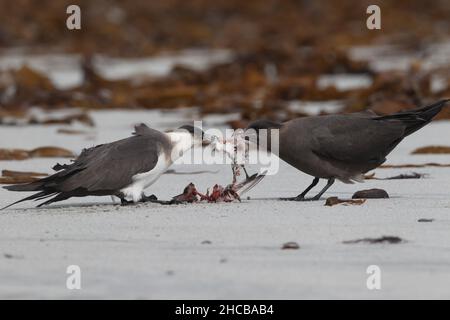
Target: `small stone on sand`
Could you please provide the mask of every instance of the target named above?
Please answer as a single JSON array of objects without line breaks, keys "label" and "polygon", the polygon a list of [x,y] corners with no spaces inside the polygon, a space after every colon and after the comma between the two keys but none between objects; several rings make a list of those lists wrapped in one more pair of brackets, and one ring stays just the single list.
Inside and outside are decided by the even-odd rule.
[{"label": "small stone on sand", "polygon": [[295,249],[295,250],[300,248],[301,247],[297,244],[299,243],[293,242],[286,242],[288,243],[284,243],[282,247],[283,250],[290,249]]},{"label": "small stone on sand", "polygon": [[433,219],[428,219],[423,218],[416,220],[419,222],[432,222],[435,220]]},{"label": "small stone on sand", "polygon": [[373,188],[375,189],[362,190],[357,192],[353,194],[352,199],[382,199],[389,198],[388,194],[385,190],[381,189],[377,189]]}]

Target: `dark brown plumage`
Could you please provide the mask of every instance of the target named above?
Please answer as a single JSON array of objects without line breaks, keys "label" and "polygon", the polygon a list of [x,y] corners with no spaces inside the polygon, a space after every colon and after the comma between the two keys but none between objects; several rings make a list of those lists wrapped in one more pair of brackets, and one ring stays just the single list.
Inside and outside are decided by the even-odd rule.
[{"label": "dark brown plumage", "polygon": [[166,134],[150,128],[142,124],[135,127],[135,131],[132,137],[86,149],[70,164],[62,165],[58,164],[53,168],[58,172],[48,177],[29,184],[7,186],[3,188],[12,191],[39,191],[39,192],[8,206],[3,209],[18,203],[29,200],[41,200],[54,196],[51,199],[39,205],[40,206],[67,199],[71,197],[114,195],[122,198],[120,190],[131,184],[135,175],[151,171],[156,165],[161,152],[169,154],[173,146]]},{"label": "dark brown plumage", "polygon": [[293,200],[305,200],[305,195],[318,183],[320,178],[327,179],[328,183],[322,191],[312,199],[317,200],[337,179],[345,183],[351,183],[355,180],[359,181],[364,173],[377,167],[385,161],[387,156],[404,138],[418,130],[430,122],[442,109],[449,100],[443,100],[425,107],[385,116],[378,116],[370,112],[349,114],[306,117],[296,119],[282,123],[262,120],[252,123],[247,129],[279,129],[279,157],[299,170],[315,177],[311,185]]}]

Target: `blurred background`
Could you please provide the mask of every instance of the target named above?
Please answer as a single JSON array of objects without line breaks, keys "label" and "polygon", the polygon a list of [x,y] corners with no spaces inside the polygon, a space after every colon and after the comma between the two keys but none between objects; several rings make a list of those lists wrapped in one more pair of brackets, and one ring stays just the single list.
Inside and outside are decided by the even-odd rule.
[{"label": "blurred background", "polygon": [[[64,108],[95,109],[165,109],[196,108],[198,117],[210,114],[233,114],[224,120],[231,127],[242,127],[255,118],[268,118],[282,121],[304,115],[357,111],[369,108],[383,114],[416,107],[450,95],[450,52],[449,31],[450,3],[444,0],[422,1],[313,1],[196,0],[64,1],[0,0],[0,124],[35,124],[52,120],[40,120],[29,114],[30,107],[51,110]],[[75,3],[81,7],[81,30],[67,30],[66,25],[66,7]],[[377,4],[381,9],[381,30],[367,30],[367,6]],[[70,117],[64,122],[79,121],[93,125],[88,116],[82,114]],[[440,118],[450,118],[450,111],[441,112]]]}]

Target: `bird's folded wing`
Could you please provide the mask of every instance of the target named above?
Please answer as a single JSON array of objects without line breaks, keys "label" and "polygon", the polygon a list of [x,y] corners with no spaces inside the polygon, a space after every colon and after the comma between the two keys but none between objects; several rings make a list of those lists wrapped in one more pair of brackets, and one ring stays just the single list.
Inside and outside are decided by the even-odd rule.
[{"label": "bird's folded wing", "polygon": [[384,158],[401,139],[405,130],[401,123],[389,123],[349,116],[341,116],[333,118],[319,126],[313,128],[311,134],[311,142],[310,146],[313,152],[320,156],[339,161],[359,163],[362,162],[373,162],[383,161]]},{"label": "bird's folded wing", "polygon": [[58,187],[62,191],[69,191],[81,188],[90,191],[118,190],[132,183],[132,177],[137,174],[151,171],[155,166],[162,148],[161,144],[153,140],[154,137],[147,135],[133,137],[90,149],[84,156],[82,155],[72,164],[70,169],[76,172],[61,181]]}]

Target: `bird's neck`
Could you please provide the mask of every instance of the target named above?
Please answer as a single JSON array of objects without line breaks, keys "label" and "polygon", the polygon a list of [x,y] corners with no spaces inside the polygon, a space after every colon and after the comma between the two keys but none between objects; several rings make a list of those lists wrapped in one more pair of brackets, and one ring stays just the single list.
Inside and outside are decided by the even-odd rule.
[{"label": "bird's neck", "polygon": [[174,161],[180,157],[187,151],[191,149],[194,145],[194,140],[191,134],[190,133],[182,132],[168,132],[167,134],[171,142],[172,146],[173,146],[171,155],[172,161]]}]

